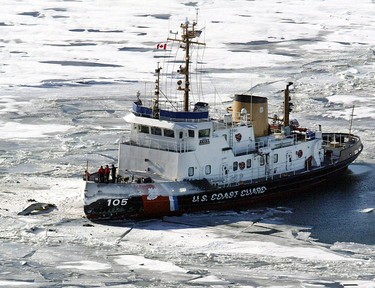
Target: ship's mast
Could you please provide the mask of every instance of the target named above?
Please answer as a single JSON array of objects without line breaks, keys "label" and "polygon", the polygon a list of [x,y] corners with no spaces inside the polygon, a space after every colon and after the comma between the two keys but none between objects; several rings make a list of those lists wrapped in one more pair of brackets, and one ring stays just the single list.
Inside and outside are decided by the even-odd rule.
[{"label": "ship's mast", "polygon": [[[182,43],[182,46],[185,50],[185,62],[184,67],[180,66],[178,72],[184,76],[184,83],[180,80],[176,83],[178,83],[178,90],[184,91],[184,111],[189,111],[189,100],[190,82],[189,78],[190,76],[189,72],[190,56],[190,45],[193,44],[201,45],[205,45],[205,43],[201,43],[193,40],[194,38],[199,37],[201,31],[194,30],[197,23],[195,20],[191,25],[187,19],[186,22],[180,25],[183,31],[182,33],[181,39],[173,38],[168,38],[168,40],[175,41]],[[182,88],[180,84],[184,84],[183,87]]]},{"label": "ship's mast", "polygon": [[290,89],[289,91],[289,86],[294,85],[292,84],[294,83],[290,82],[286,85],[286,89],[284,91],[284,126],[289,126],[289,114],[291,111],[291,106],[293,106],[293,105],[290,101],[291,99],[289,95]]},{"label": "ship's mast", "polygon": [[158,61],[157,69],[155,69],[155,73],[157,74],[157,77],[154,94],[155,94],[156,98],[154,99],[153,110],[153,117],[158,119],[159,117],[159,110],[160,112],[159,106],[160,88],[160,72],[162,68],[159,66],[159,62]]}]

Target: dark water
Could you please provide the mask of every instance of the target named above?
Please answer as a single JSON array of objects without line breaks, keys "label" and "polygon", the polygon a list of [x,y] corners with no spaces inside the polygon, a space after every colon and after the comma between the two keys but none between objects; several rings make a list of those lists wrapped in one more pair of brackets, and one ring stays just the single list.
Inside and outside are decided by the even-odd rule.
[{"label": "dark water", "polygon": [[336,242],[353,242],[372,245],[375,243],[375,165],[367,164],[352,164],[342,177],[337,177],[330,180],[328,184],[313,191],[308,194],[294,196],[293,198],[285,199],[277,204],[292,208],[294,213],[284,216],[287,223],[297,225],[311,227],[311,237],[321,242],[332,244]]}]

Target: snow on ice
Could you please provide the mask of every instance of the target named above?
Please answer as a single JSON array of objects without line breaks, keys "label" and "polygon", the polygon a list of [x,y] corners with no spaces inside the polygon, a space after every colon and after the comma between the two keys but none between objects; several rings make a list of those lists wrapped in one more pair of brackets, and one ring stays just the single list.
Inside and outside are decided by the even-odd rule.
[{"label": "snow on ice", "polygon": [[[350,242],[322,243],[311,237],[311,227],[285,224],[285,215],[294,215],[293,210],[283,207],[263,207],[245,211],[186,215],[138,222],[92,223],[85,219],[82,208],[83,173],[88,159],[92,170],[104,163],[116,163],[118,139],[128,131],[122,120],[138,90],[144,95],[153,89],[155,66],[163,51],[155,51],[156,44],[166,40],[168,31],[177,29],[186,16],[193,20],[199,7],[199,24],[206,32],[205,70],[206,102],[229,101],[231,94],[249,91],[269,98],[271,113],[279,113],[280,92],[288,81],[294,81],[295,118],[313,125],[320,124],[330,130],[347,132],[353,104],[355,105],[353,131],[361,136],[366,148],[358,162],[374,163],[374,97],[375,33],[373,17],[374,5],[372,1],[228,1],[159,1],[157,5],[151,1],[111,1],[110,5],[104,1],[1,1],[0,48],[2,59],[0,70],[0,287],[45,287],[49,286],[92,287],[263,287],[375,287],[375,250],[373,245]],[[18,214],[33,203],[49,203],[57,208],[23,216]],[[373,206],[367,205],[356,211],[363,215],[373,218]],[[355,165],[351,170],[358,175],[369,173],[367,166]]]}]

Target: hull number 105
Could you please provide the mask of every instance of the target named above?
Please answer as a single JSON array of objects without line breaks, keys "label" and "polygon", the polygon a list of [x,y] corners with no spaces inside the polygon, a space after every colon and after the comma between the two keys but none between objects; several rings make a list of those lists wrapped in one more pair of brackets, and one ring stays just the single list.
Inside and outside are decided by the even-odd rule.
[{"label": "hull number 105", "polygon": [[127,205],[128,201],[128,199],[109,199],[107,200],[108,206],[123,206]]}]

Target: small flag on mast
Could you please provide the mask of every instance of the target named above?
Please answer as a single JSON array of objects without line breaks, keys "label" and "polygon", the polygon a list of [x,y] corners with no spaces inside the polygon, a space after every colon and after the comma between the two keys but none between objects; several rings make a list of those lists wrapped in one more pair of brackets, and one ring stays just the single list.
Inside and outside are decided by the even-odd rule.
[{"label": "small flag on mast", "polygon": [[167,44],[165,43],[160,43],[158,44],[157,45],[157,49],[162,49],[166,50]]}]

